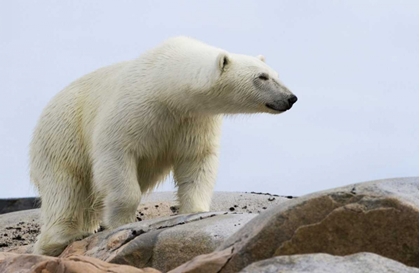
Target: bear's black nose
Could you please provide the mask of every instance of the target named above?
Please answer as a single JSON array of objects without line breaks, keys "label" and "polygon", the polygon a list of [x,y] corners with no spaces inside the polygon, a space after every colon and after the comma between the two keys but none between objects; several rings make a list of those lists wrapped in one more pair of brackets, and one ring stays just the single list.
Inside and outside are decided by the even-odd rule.
[{"label": "bear's black nose", "polygon": [[289,106],[291,107],[298,99],[295,95],[291,95],[288,99]]}]

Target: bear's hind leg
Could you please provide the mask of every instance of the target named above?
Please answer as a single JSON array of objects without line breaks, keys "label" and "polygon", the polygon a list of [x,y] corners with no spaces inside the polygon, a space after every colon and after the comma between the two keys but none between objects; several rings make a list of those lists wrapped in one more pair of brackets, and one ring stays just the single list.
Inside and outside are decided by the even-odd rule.
[{"label": "bear's hind leg", "polygon": [[90,196],[90,190],[86,182],[70,178],[70,175],[65,178],[58,179],[42,185],[40,189],[41,201],[41,217],[42,222],[41,233],[38,237],[34,247],[33,253],[43,255],[58,256],[70,242],[86,237],[99,227],[99,220],[96,213],[92,207],[92,196]]},{"label": "bear's hind leg", "polygon": [[78,227],[73,225],[74,223],[59,222],[55,222],[55,224],[47,226],[43,226],[41,229],[41,234],[38,236],[37,241],[34,246],[33,253],[40,255],[57,256],[61,254],[64,249],[72,242],[86,237],[91,234],[77,230]]}]

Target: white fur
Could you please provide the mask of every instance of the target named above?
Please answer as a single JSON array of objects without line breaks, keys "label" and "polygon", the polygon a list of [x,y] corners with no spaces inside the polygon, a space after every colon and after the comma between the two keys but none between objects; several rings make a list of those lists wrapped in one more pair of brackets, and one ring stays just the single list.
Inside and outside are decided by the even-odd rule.
[{"label": "white fur", "polygon": [[[217,172],[219,144],[222,114],[251,113],[263,112],[279,113],[266,107],[264,104],[292,94],[276,80],[278,74],[262,62],[263,58],[232,54],[189,38],[178,37],[170,39],[136,59],[102,68],[75,81],[55,96],[43,111],[34,133],[30,151],[31,179],[38,189],[42,200],[42,230],[34,249],[36,254],[58,255],[68,243],[91,233],[97,229],[101,223],[108,228],[114,228],[135,221],[135,212],[142,194],[152,190],[173,170],[179,198],[181,213],[208,211]],[[267,73],[274,81],[264,85],[255,78],[261,73]]]}]

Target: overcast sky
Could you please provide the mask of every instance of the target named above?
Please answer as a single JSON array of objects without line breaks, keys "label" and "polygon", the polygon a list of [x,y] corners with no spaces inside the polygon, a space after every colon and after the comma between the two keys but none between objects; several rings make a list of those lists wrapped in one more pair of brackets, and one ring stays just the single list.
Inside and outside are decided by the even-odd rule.
[{"label": "overcast sky", "polygon": [[[54,95],[77,78],[100,67],[124,60],[132,59],[172,36],[187,35],[234,53],[254,55],[264,54],[267,63],[279,73],[281,80],[300,98],[292,110],[280,115],[264,114],[226,119],[223,129],[219,172],[216,191],[258,191],[289,195],[299,195],[352,183],[377,179],[418,175],[419,169],[419,77],[419,57],[418,0],[392,1],[383,0],[319,1],[306,0],[240,1],[26,1],[8,0],[0,3],[0,198],[36,195],[29,181],[28,148],[32,131],[43,108]],[[173,190],[172,181],[168,180],[159,190]]]}]

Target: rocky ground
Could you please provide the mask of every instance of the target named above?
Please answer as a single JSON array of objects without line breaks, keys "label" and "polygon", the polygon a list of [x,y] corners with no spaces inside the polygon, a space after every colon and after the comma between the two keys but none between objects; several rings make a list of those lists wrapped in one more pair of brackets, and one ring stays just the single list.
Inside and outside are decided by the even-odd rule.
[{"label": "rocky ground", "polygon": [[[418,178],[401,178],[367,182],[307,195],[298,198],[261,193],[239,193],[215,192],[211,212],[179,215],[173,193],[154,193],[143,199],[138,209],[137,222],[111,230],[105,230],[73,243],[57,258],[30,254],[32,245],[39,230],[39,209],[12,212],[0,215],[0,272],[186,272],[418,272],[419,260],[418,211],[419,203]],[[13,205],[6,208],[13,211]]]},{"label": "rocky ground", "polygon": [[[39,217],[40,215],[39,209],[31,209],[29,210],[19,211],[12,213],[0,214],[0,251],[5,251],[18,246],[24,246],[33,244],[40,231]],[[281,196],[273,194],[252,192],[253,193],[223,192],[215,192],[213,198],[211,210],[217,212],[223,211],[229,214],[243,214],[247,213],[253,216],[273,206],[295,198],[291,196]],[[174,192],[156,192],[144,197],[138,208],[137,215],[137,221],[144,221],[166,216],[173,216],[178,214],[178,208]],[[40,203],[36,198],[23,198],[25,202],[21,202],[18,198],[8,203],[7,211],[21,210],[24,204]]]}]

